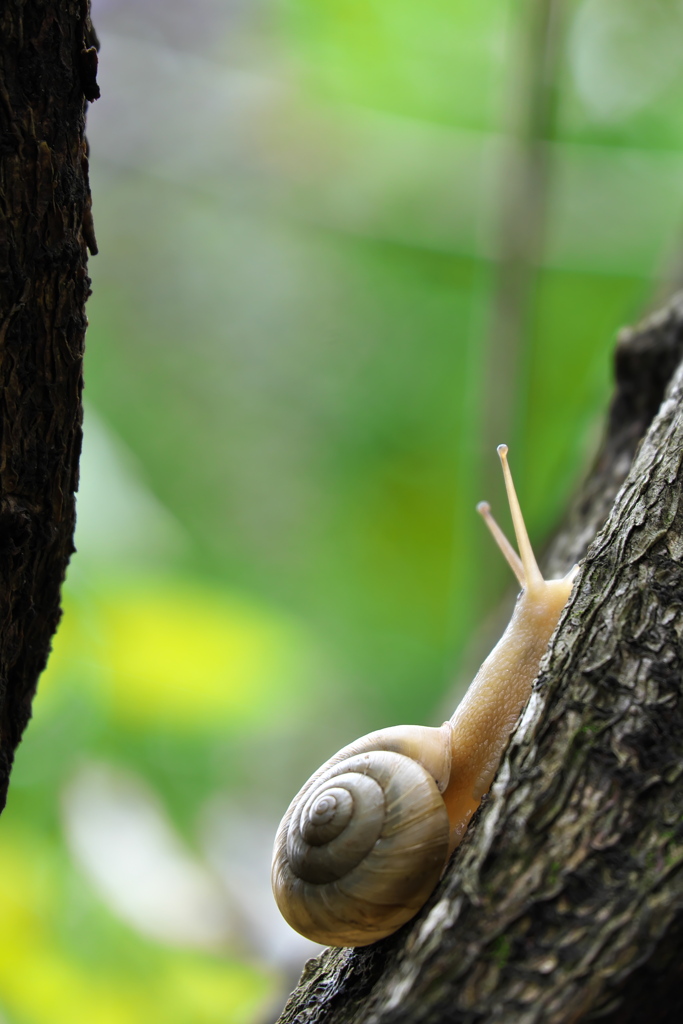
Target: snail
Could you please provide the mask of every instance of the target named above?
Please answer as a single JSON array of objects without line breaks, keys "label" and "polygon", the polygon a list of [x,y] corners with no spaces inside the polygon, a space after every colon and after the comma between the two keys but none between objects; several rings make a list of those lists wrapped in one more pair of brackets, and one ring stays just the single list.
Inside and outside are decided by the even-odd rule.
[{"label": "snail", "polygon": [[453,850],[458,846],[473,815],[492,782],[509,737],[530,694],[543,655],[570,594],[578,566],[560,580],[544,581],[533,554],[507,461],[507,445],[498,446],[519,556],[493,518],[485,501],[476,506],[522,587],[508,628],[482,666],[450,720],[439,727],[399,726],[370,733],[340,750],[313,775],[290,804],[276,836],[271,875],[273,891],[281,913],[295,930],[315,941],[332,946],[364,946],[392,933],[417,913],[433,891]]}]

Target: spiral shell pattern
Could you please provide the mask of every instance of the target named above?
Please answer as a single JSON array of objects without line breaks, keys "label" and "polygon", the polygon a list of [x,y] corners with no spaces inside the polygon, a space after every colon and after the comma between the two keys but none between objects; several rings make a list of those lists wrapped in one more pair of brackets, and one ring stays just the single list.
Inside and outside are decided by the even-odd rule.
[{"label": "spiral shell pattern", "polygon": [[342,946],[366,945],[393,932],[420,909],[438,881],[448,854],[450,821],[433,775],[417,761],[393,751],[375,750],[355,755],[323,768],[303,787],[285,815],[276,840],[272,872],[273,890],[282,914],[294,929],[319,943]]}]

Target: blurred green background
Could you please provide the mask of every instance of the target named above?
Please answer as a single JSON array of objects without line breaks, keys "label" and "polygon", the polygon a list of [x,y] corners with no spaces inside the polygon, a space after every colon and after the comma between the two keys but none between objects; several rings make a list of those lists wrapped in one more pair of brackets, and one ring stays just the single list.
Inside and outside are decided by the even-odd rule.
[{"label": "blurred green background", "polygon": [[64,595],[65,615],[16,764],[0,841],[0,1019],[3,1024],[261,1024],[274,1018],[312,946],[288,931],[271,904],[268,874],[273,831],[291,796],[319,763],[361,733],[395,722],[441,722],[482,649],[476,639],[511,579],[473,509],[485,497],[508,525],[494,444],[505,441],[535,544],[551,531],[595,446],[610,388],[610,356],[617,327],[633,320],[678,284],[683,194],[683,5],[677,0],[589,0],[509,3],[493,0],[93,0],[103,96],[88,114],[98,254],[91,262],[85,429],[77,544]]}]

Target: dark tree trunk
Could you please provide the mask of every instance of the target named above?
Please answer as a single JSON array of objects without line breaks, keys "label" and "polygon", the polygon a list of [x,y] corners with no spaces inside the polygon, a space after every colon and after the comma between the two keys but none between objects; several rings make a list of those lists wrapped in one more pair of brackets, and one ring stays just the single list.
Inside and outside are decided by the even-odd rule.
[{"label": "dark tree trunk", "polygon": [[86,325],[85,304],[89,291],[86,248],[96,251],[92,226],[85,131],[85,99],[96,99],[96,41],[89,18],[89,0],[2,0],[0,16],[0,809],[4,804],[14,753],[31,713],[31,703],[60,615],[60,588],[72,550],[81,434],[82,357]]},{"label": "dark tree trunk", "polygon": [[683,297],[637,330],[622,332],[616,352],[616,390],[603,449],[549,558],[554,570],[564,570],[583,557],[579,579],[493,786],[431,900],[417,918],[392,937],[365,949],[327,951],[308,965],[280,1020],[322,1024],[428,1022],[432,1024],[555,1024],[598,1019],[614,1024],[678,1022],[683,1013],[683,702]]}]

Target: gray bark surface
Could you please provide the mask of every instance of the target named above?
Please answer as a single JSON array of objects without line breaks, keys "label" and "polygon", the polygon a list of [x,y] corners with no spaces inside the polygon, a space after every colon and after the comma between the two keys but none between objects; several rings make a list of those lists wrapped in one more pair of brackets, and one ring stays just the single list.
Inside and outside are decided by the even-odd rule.
[{"label": "gray bark surface", "polygon": [[598,1019],[614,1024],[679,1021],[682,1015],[683,873],[683,526],[683,297],[638,328],[621,332],[615,356],[616,388],[603,447],[548,558],[555,573],[583,558],[579,578],[492,787],[424,911],[392,937],[362,949],[329,950],[309,962],[280,1019],[282,1024],[413,1024],[557,1024]]},{"label": "gray bark surface", "polygon": [[92,222],[85,129],[85,100],[97,98],[95,37],[90,22],[88,0],[4,0],[0,7],[0,810],[4,805],[14,753],[31,713],[31,703],[60,615],[60,588],[72,550],[81,434],[82,357],[86,325],[85,308],[90,282],[87,273],[87,248],[96,251]]}]

